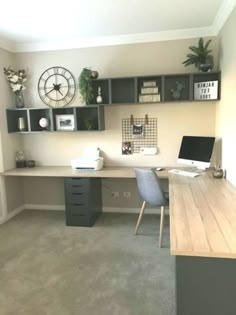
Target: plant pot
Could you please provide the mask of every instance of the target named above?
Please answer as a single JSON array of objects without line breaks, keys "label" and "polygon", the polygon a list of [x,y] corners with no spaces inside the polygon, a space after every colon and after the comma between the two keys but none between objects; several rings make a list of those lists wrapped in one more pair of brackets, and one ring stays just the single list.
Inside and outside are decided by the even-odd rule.
[{"label": "plant pot", "polygon": [[208,72],[212,70],[212,68],[210,64],[200,64],[199,66],[199,70],[202,72]]}]

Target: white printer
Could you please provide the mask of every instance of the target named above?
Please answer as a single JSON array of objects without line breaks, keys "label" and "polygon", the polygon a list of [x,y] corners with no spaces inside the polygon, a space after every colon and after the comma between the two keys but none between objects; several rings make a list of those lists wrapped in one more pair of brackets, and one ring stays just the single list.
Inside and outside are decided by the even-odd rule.
[{"label": "white printer", "polygon": [[71,165],[74,170],[83,170],[81,169],[88,170],[99,170],[103,168],[103,159],[104,158],[100,157],[100,151],[98,147],[88,147],[84,149],[82,156],[71,160]]}]

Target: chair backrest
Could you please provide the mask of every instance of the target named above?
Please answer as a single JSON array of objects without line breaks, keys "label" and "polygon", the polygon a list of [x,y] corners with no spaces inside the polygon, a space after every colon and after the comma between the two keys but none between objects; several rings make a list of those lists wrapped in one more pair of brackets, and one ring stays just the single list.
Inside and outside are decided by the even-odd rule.
[{"label": "chair backrest", "polygon": [[139,193],[143,199],[145,201],[151,205],[156,206],[163,206],[168,205],[168,200],[165,196],[160,184],[160,181],[156,173],[153,169],[149,169],[135,168],[135,172],[137,181],[137,185]]}]

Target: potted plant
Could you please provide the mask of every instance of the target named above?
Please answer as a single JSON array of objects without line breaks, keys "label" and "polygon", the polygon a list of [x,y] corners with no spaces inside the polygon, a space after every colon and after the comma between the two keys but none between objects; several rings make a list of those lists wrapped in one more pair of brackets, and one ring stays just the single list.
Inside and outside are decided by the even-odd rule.
[{"label": "potted plant", "polygon": [[80,73],[79,80],[79,88],[82,100],[85,104],[90,104],[92,101],[94,97],[93,91],[92,80],[97,78],[98,76],[98,72],[96,71],[94,71],[88,68],[83,68],[82,72]]},{"label": "potted plant", "polygon": [[26,89],[25,83],[27,79],[26,73],[24,69],[16,71],[14,70],[10,67],[6,68],[4,68],[4,73],[7,80],[8,81],[9,81],[10,86],[16,97],[16,107],[19,108],[23,108],[24,106],[24,101],[22,92],[25,88]]},{"label": "potted plant", "polygon": [[204,44],[203,38],[199,38],[198,46],[190,46],[189,49],[194,53],[191,53],[187,54],[187,59],[182,63],[186,66],[193,64],[201,71],[204,72],[210,71],[213,67],[213,55],[209,54],[213,51],[208,49],[208,47],[211,42],[211,40],[209,40]]}]

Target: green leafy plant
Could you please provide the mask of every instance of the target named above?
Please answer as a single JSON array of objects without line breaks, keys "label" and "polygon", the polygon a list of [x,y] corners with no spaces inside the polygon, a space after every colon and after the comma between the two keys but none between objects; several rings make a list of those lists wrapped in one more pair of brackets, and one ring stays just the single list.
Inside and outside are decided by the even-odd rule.
[{"label": "green leafy plant", "polygon": [[187,59],[182,63],[186,66],[192,65],[193,64],[201,71],[205,72],[211,70],[213,67],[213,55],[209,54],[213,51],[208,49],[208,47],[211,42],[211,40],[209,40],[204,44],[203,38],[199,38],[198,46],[190,46],[189,49],[194,53],[191,53],[187,54]]},{"label": "green leafy plant", "polygon": [[87,68],[83,68],[82,72],[80,73],[79,80],[79,88],[82,100],[86,104],[90,104],[92,101],[94,97],[93,91],[92,80],[97,78],[98,76],[98,72],[96,71],[92,71],[91,69]]}]

